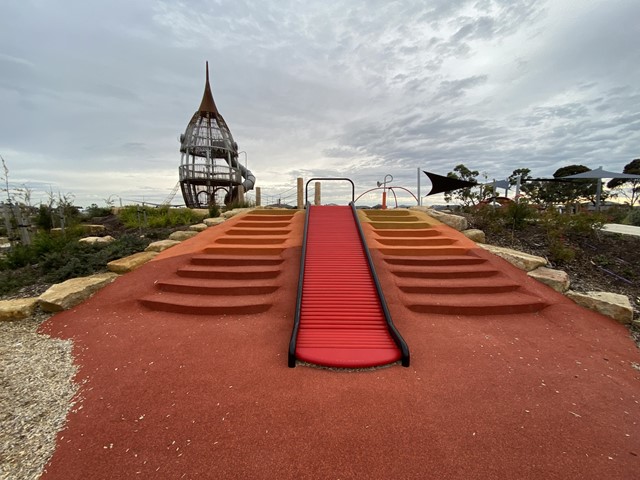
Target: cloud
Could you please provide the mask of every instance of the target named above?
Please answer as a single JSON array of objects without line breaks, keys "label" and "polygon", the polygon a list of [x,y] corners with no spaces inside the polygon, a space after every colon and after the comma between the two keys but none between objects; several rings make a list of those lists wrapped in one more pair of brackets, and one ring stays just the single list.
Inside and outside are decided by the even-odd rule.
[{"label": "cloud", "polygon": [[417,166],[444,174],[460,163],[499,178],[524,165],[542,177],[571,162],[617,170],[638,156],[640,96],[640,51],[634,48],[640,4],[632,0],[576,2],[524,0],[439,0],[425,3],[360,0],[320,2],[230,0],[169,2],[115,0],[104,4],[74,0],[66,3],[26,1],[0,5],[0,105],[0,151],[9,164],[14,178],[40,185],[50,181],[64,191],[74,191],[81,204],[125,192],[127,198],[137,195],[162,201],[175,184],[180,158],[177,139],[201,100],[205,59],[210,62],[212,88],[216,102],[261,186],[275,196],[293,187],[296,177],[351,176],[363,191],[390,172],[396,181],[414,189]]}]

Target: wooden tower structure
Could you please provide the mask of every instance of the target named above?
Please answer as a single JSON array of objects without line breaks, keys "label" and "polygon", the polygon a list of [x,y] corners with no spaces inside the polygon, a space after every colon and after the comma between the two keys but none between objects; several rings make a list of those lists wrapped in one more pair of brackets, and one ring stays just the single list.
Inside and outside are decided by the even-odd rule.
[{"label": "wooden tower structure", "polygon": [[181,163],[179,169],[179,181],[186,206],[190,208],[206,208],[223,200],[226,205],[236,200],[243,198],[244,192],[251,190],[255,183],[255,178],[249,170],[238,162],[238,145],[234,140],[227,124],[217,108],[210,88],[208,62],[206,62],[206,80],[204,92],[200,106],[193,115],[180,139]]}]

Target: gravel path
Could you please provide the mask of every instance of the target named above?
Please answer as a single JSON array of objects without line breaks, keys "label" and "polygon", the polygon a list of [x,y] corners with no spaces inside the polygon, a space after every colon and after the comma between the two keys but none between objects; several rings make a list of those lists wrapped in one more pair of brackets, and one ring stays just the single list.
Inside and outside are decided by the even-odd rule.
[{"label": "gravel path", "polygon": [[63,341],[36,333],[37,327],[50,316],[40,313],[28,319],[12,322],[0,322],[0,479],[35,479],[39,478],[47,462],[54,452],[57,433],[63,428],[66,416],[73,403],[78,387],[72,380],[77,370],[73,362],[71,341]]}]

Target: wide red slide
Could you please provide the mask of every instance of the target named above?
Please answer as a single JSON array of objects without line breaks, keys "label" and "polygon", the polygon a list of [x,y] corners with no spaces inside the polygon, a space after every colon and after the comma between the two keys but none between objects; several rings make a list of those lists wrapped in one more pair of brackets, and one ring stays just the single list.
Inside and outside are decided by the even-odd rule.
[{"label": "wide red slide", "polygon": [[409,363],[408,349],[391,321],[362,235],[355,208],[351,206],[308,206],[301,269],[296,318],[290,347],[289,366],[295,366],[296,360],[322,366],[342,368],[363,368],[380,366],[400,361],[406,367]]}]

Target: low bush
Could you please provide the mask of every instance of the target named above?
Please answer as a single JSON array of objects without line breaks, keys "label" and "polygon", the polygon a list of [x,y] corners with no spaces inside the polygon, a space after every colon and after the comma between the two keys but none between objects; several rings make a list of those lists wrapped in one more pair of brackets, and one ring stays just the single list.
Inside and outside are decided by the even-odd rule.
[{"label": "low bush", "polygon": [[28,246],[17,245],[10,250],[6,258],[0,261],[0,271],[2,275],[0,282],[0,295],[12,294],[25,286],[39,281],[43,283],[58,283],[71,278],[85,276],[104,271],[108,262],[144,250],[150,241],[135,235],[124,235],[115,241],[107,245],[92,245],[79,243],[77,237],[58,236],[42,233],[36,236],[32,245]]},{"label": "low bush", "polygon": [[95,204],[91,204],[84,212],[85,216],[89,219],[97,217],[105,217],[112,214],[112,207],[100,207]]},{"label": "low bush", "polygon": [[636,226],[640,226],[640,208],[636,208],[632,210],[631,210],[625,218],[624,223],[629,225]]},{"label": "low bush", "polygon": [[209,206],[209,217],[212,218],[216,218],[220,216],[220,209],[217,204],[213,204]]},{"label": "low bush", "polygon": [[124,208],[118,213],[118,217],[125,227],[130,228],[159,228],[189,225],[200,222],[205,218],[206,214],[198,213],[191,209],[187,208],[153,207],[129,206]]}]

